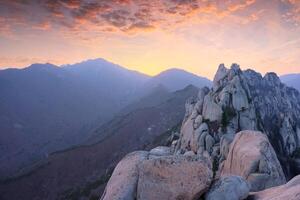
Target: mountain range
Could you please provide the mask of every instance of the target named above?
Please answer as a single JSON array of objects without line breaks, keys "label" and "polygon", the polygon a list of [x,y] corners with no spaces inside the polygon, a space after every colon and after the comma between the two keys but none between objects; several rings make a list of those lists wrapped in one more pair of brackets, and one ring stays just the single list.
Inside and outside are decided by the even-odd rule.
[{"label": "mountain range", "polygon": [[23,69],[12,69],[0,70],[0,142],[1,153],[0,158],[0,178],[2,179],[24,173],[29,170],[52,152],[65,149],[78,144],[87,139],[95,128],[112,119],[115,114],[126,108],[127,112],[131,111],[129,105],[148,95],[159,86],[169,92],[182,89],[191,83],[200,87],[211,84],[209,80],[178,69],[169,70],[153,77],[134,71],[130,70],[102,59],[96,59],[70,65],[58,66],[50,64],[35,64]]},{"label": "mountain range", "polygon": [[[138,106],[134,108],[129,106],[131,111],[120,113],[111,120],[93,130],[90,137],[80,145],[60,151],[52,153],[40,163],[27,172],[14,178],[8,179],[0,184],[0,196],[4,199],[82,199],[98,199],[104,189],[107,180],[110,175],[111,171],[122,157],[131,151],[142,149],[149,149],[159,144],[167,145],[168,138],[171,137],[173,132],[178,130],[185,111],[185,101],[189,98],[197,95],[199,89],[191,85],[181,90],[173,92],[168,92],[164,90],[164,97],[159,101],[152,101],[152,97],[156,94],[161,96],[163,92],[158,88],[149,95],[140,100]],[[17,187],[19,192],[14,192]]]}]

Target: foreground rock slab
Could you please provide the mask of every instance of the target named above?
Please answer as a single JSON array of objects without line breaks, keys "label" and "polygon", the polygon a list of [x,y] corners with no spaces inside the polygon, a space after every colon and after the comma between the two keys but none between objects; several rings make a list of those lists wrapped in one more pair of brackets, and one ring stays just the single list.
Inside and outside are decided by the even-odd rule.
[{"label": "foreground rock slab", "polygon": [[159,199],[168,200],[173,200],[177,199],[188,200],[198,199],[205,192],[206,192],[210,185],[212,180],[212,172],[204,159],[196,156],[164,156],[147,160],[146,160],[141,164],[140,169],[138,184],[137,195],[137,200],[155,200]]},{"label": "foreground rock slab", "polygon": [[300,198],[300,175],[299,175],[295,177],[287,183],[283,185],[271,188],[258,192],[252,193],[248,198],[248,200],[299,200]]},{"label": "foreground rock slab", "polygon": [[246,199],[248,195],[250,190],[250,186],[249,185],[245,179],[239,176],[230,176],[226,177],[223,177],[219,180],[213,184],[212,188],[210,190],[206,195],[205,200],[241,200]]},{"label": "foreground rock slab", "polygon": [[238,175],[243,177],[250,183],[251,187],[251,191],[259,191],[267,188],[284,184],[286,181],[283,171],[275,153],[273,148],[269,142],[267,136],[257,131],[240,131],[235,137],[231,145],[227,158],[224,162],[221,168],[221,176],[234,175]]},{"label": "foreground rock slab", "polygon": [[118,164],[115,169],[112,175],[100,200],[135,200],[136,198],[136,191],[138,179],[139,170],[138,169],[139,164],[144,160],[148,158],[148,152],[144,151],[138,151],[129,154],[122,159]]}]

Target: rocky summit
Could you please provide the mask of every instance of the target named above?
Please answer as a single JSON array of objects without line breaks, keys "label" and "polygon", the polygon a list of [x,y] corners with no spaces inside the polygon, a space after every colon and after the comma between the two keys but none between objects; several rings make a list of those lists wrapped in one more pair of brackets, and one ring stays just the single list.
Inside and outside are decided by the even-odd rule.
[{"label": "rocky summit", "polygon": [[203,87],[196,98],[190,98],[186,103],[186,113],[183,120],[179,136],[171,142],[169,147],[158,147],[150,151],[136,152],[127,155],[116,167],[101,199],[140,200],[168,199],[187,200],[202,199],[217,200],[226,199],[230,200],[253,199],[261,200],[268,199],[300,199],[300,187],[299,176],[295,177],[300,171],[300,95],[298,91],[283,84],[275,73],[268,73],[264,76],[252,70],[242,71],[238,64],[233,64],[229,70],[221,63],[214,78],[212,88]]},{"label": "rocky summit", "polygon": [[191,150],[197,154],[201,154],[206,151],[212,159],[217,159],[215,163],[220,164],[226,159],[229,150],[229,146],[238,132],[245,130],[249,130],[260,131],[267,136],[275,151],[280,162],[285,164],[282,166],[286,176],[289,179],[299,173],[300,165],[299,159],[300,135],[300,94],[296,89],[288,87],[281,83],[280,80],[275,73],[267,73],[264,77],[252,70],[241,71],[237,64],[233,64],[229,70],[222,64],[221,64],[214,78],[212,89],[202,88],[199,93],[197,99],[190,99],[186,104],[186,112],[181,131],[181,136],[176,147],[176,153],[183,153]]}]

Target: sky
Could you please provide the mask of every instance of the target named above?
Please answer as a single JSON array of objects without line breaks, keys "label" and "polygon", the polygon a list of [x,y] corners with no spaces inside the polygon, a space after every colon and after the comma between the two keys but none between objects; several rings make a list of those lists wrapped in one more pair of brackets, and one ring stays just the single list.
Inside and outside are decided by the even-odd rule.
[{"label": "sky", "polygon": [[224,63],[229,66],[233,63],[239,63],[242,69],[251,68],[261,73],[273,71],[279,74],[300,73],[300,0],[157,0],[16,0],[0,0],[0,68],[16,67],[20,68],[25,67],[33,63],[52,63],[58,65],[76,63],[86,59],[102,58],[121,65],[127,68],[139,71],[150,75],[154,75],[164,70],[175,67],[184,69],[196,74],[212,78],[219,64]]}]

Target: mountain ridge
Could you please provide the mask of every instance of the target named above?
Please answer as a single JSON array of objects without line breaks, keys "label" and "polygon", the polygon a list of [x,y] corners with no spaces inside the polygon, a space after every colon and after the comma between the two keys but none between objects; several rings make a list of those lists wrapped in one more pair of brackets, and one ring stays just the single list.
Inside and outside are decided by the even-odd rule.
[{"label": "mountain ridge", "polygon": [[[0,130],[4,132],[1,136],[1,140],[5,141],[2,147],[4,153],[0,156],[3,161],[0,168],[1,179],[10,170],[15,171],[17,166],[23,166],[32,159],[36,159],[52,151],[78,142],[85,137],[82,133],[87,132],[92,123],[100,124],[112,117],[115,113],[133,97],[135,88],[143,81],[144,76],[140,77],[137,73],[132,74],[124,69],[119,73],[116,67],[110,79],[98,78],[100,75],[94,75],[90,70],[83,68],[79,74],[77,69],[69,68],[63,68],[50,64],[33,64],[25,69],[8,69],[0,71],[0,88],[2,95],[0,99],[1,121]],[[4,159],[14,159],[16,163],[8,163],[4,165]],[[18,154],[20,158],[11,156],[19,152],[25,155]],[[109,85],[114,91],[104,88]],[[35,145],[40,145],[37,150]],[[127,73],[126,77],[121,75]],[[22,147],[26,149],[21,152]],[[25,137],[25,135],[30,135],[30,137]],[[108,70],[106,76],[110,73]]]},{"label": "mountain ridge", "polygon": [[[0,147],[4,152],[0,156],[1,163],[0,166],[0,178],[12,175],[36,162],[52,152],[63,149],[81,142],[89,137],[90,130],[113,118],[116,113],[129,104],[142,98],[151,91],[142,87],[151,77],[136,71],[126,69],[119,65],[111,63],[103,59],[86,60],[72,65],[58,66],[49,63],[43,64],[36,63],[22,69],[8,69],[0,70],[0,91],[2,95],[0,97],[0,131],[5,132],[0,137],[3,143]],[[182,89],[189,82],[186,82],[177,89]]]},{"label": "mountain ridge", "polygon": [[[79,191],[84,190],[89,191],[87,195],[95,195],[99,196],[103,191],[103,185],[97,185],[97,192],[88,189],[90,182],[97,182],[106,174],[106,170],[114,166],[119,159],[131,149],[134,150],[147,147],[148,145],[151,149],[151,144],[154,139],[178,124],[184,115],[184,103],[186,99],[197,94],[198,88],[191,86],[186,88],[169,94],[167,98],[163,99],[159,102],[149,105],[147,99],[143,99],[146,103],[125,115],[118,115],[108,123],[102,125],[95,129],[90,141],[74,147],[50,154],[48,158],[41,165],[20,177],[17,177],[0,184],[0,191],[4,198],[15,199],[19,199],[20,197],[30,199],[36,198],[45,199],[69,199],[74,195],[85,196]],[[20,193],[15,195],[11,192],[18,186]],[[42,189],[39,184],[48,185],[47,189]],[[63,187],[56,184],[56,181],[63,183]],[[63,172],[64,176],[58,175]],[[80,180],[76,177],[82,177]],[[104,184],[107,182],[100,182]]]}]

